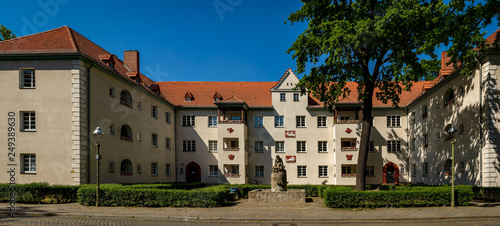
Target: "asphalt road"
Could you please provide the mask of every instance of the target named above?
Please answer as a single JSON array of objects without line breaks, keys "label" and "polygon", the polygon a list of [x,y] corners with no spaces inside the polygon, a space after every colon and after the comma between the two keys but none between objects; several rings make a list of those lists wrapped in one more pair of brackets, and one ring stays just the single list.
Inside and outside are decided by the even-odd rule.
[{"label": "asphalt road", "polygon": [[254,221],[224,220],[211,221],[209,220],[181,220],[150,218],[137,218],[115,217],[85,217],[63,216],[45,216],[41,217],[20,217],[12,218],[8,217],[0,218],[0,225],[121,225],[139,225],[143,226],[150,225],[191,225],[195,226],[230,225],[264,225],[268,226],[303,225],[404,225],[490,225],[500,225],[500,218],[488,218],[454,219],[432,220],[418,220],[404,221],[400,220],[362,221],[358,220],[348,221],[343,220],[341,221],[286,221],[279,222],[273,221]]}]

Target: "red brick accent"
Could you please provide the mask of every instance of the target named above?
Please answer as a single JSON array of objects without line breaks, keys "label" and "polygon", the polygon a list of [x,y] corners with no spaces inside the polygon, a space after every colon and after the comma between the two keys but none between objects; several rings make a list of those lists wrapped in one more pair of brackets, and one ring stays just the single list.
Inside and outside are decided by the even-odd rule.
[{"label": "red brick accent", "polygon": [[124,63],[126,67],[128,67],[131,71],[136,72],[140,72],[139,63],[139,52],[136,50],[127,50],[129,51],[124,51]]}]

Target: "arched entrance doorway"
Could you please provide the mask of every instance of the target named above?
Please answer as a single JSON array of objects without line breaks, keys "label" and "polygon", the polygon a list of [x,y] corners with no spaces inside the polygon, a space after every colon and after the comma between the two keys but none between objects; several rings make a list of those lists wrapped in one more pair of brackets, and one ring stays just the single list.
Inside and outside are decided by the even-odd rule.
[{"label": "arched entrance doorway", "polygon": [[201,171],[200,167],[197,163],[193,162],[190,162],[186,167],[186,182],[191,183],[197,182],[201,182]]},{"label": "arched entrance doorway", "polygon": [[399,169],[397,165],[391,162],[390,162],[386,164],[383,169],[383,183],[386,184],[390,184],[395,183],[395,184],[399,183]]}]

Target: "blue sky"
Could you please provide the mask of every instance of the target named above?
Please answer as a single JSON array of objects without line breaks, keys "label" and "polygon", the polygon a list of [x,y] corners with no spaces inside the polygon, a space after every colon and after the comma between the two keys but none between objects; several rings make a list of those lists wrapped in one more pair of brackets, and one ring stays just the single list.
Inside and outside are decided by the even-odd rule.
[{"label": "blue sky", "polygon": [[[123,50],[138,50],[141,55],[141,72],[157,81],[278,81],[287,68],[296,69],[295,62],[290,54],[284,53],[305,29],[307,24],[284,24],[290,14],[300,8],[301,4],[299,0],[217,0],[195,1],[191,0],[177,1],[172,0],[154,1],[140,1],[52,0],[24,1],[2,1],[3,10],[0,16],[0,22],[19,36],[45,31],[66,25],[77,31],[105,49],[123,59]],[[487,28],[488,36],[497,29],[496,22]]]}]

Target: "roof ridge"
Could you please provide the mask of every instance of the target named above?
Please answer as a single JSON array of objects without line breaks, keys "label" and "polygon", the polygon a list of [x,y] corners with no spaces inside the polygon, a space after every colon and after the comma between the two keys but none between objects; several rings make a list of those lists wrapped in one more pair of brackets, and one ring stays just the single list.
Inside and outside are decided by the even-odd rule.
[{"label": "roof ridge", "polygon": [[77,52],[81,52],[79,51],[79,47],[78,47],[74,38],[73,31],[72,33],[73,29],[69,28],[68,26],[64,26],[67,30],[69,34],[72,46],[76,49]]},{"label": "roof ridge", "polygon": [[70,28],[66,25],[63,26],[49,30],[37,33],[27,35],[19,37],[14,38],[12,39],[1,41],[0,42],[0,43],[5,42],[17,40],[33,36],[42,34],[50,32],[57,30],[62,29],[65,27],[66,27]]}]

